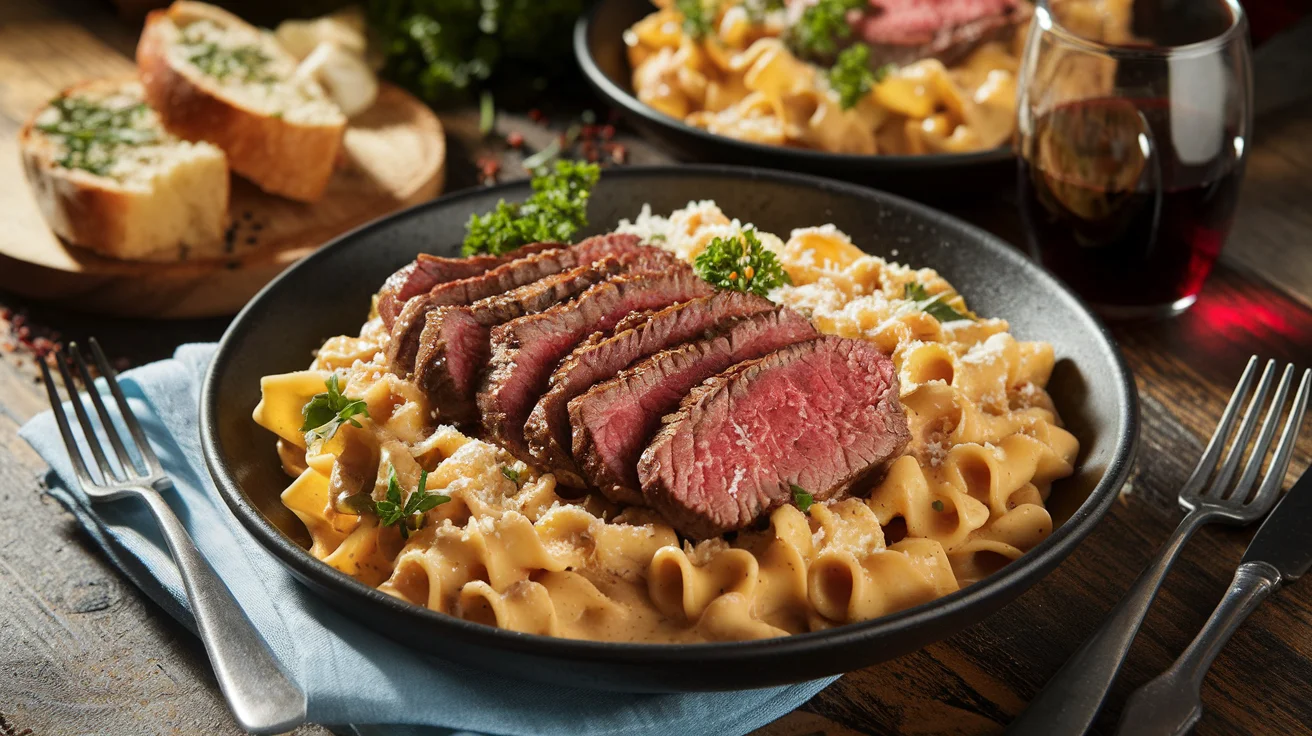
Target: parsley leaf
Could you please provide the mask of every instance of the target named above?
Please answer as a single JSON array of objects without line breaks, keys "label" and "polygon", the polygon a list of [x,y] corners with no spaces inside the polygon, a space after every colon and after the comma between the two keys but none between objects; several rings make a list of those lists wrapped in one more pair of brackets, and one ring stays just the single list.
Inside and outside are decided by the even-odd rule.
[{"label": "parsley leaf", "polygon": [[305,433],[306,444],[310,445],[317,441],[327,441],[333,437],[342,424],[349,423],[358,428],[362,426],[355,418],[358,414],[369,418],[367,404],[362,400],[351,400],[341,394],[337,373],[332,373],[325,383],[327,392],[315,395],[302,409],[304,420],[301,431]]},{"label": "parsley leaf", "polygon": [[533,194],[523,203],[507,203],[502,199],[491,213],[472,215],[466,227],[467,233],[463,246],[464,255],[483,253],[501,255],[523,245],[535,242],[567,242],[576,232],[587,224],[586,212],[591,190],[600,177],[600,167],[594,164],[569,161],[557,161],[553,171],[539,170],[532,179]]},{"label": "parsley leaf", "polygon": [[783,284],[790,284],[791,280],[773,252],[764,247],[758,238],[754,229],[749,227],[743,230],[741,239],[716,237],[694,260],[695,271],[700,277],[718,288],[754,293],[763,297],[771,289]]},{"label": "parsley leaf", "polygon": [[837,41],[851,36],[853,30],[847,20],[848,11],[865,8],[869,0],[819,0],[814,4],[807,7],[795,24],[789,29],[787,36],[788,45],[800,55],[813,56],[829,56],[837,50]]},{"label": "parsley leaf", "polygon": [[702,0],[675,0],[675,7],[684,16],[683,29],[688,35],[694,38],[700,38],[713,32],[713,26],[715,11],[715,6],[719,2],[713,0],[710,7]]},{"label": "parsley leaf", "polygon": [[517,470],[506,466],[502,466],[501,471],[503,476],[518,486],[520,482],[521,473]]},{"label": "parsley leaf", "polygon": [[809,515],[809,509],[814,503],[814,499],[811,493],[795,484],[790,484],[794,502],[803,513]]},{"label": "parsley leaf", "polygon": [[935,500],[931,505],[934,511],[940,512],[944,511],[945,506],[942,500]]},{"label": "parsley leaf", "polygon": [[828,79],[831,87],[839,94],[841,107],[846,110],[852,108],[894,69],[894,65],[886,64],[873,71],[869,68],[870,49],[866,44],[858,43],[847,48],[839,54],[835,63],[828,73]]},{"label": "parsley leaf", "polygon": [[924,286],[916,282],[912,282],[905,285],[904,298],[913,302],[914,308],[928,314],[943,323],[962,320],[972,320],[973,316],[958,311],[945,301],[952,296],[952,292],[946,292],[930,296]]},{"label": "parsley leaf", "polygon": [[390,526],[401,522],[400,529],[403,538],[408,538],[410,532],[419,529],[422,522],[420,515],[439,505],[451,501],[450,497],[442,494],[430,494],[426,489],[427,471],[421,469],[419,480],[416,488],[402,503],[402,492],[394,466],[389,464],[388,488],[384,500],[375,503],[375,510],[383,526]]}]

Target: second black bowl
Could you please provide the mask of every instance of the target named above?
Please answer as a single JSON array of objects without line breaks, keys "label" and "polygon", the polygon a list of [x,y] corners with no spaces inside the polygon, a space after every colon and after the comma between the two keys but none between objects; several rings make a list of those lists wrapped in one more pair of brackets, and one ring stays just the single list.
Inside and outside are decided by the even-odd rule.
[{"label": "second black bowl", "polygon": [[574,32],[574,52],[585,76],[599,96],[624,113],[626,121],[681,160],[747,165],[795,171],[855,182],[917,198],[939,201],[983,192],[1010,189],[1015,175],[1014,155],[1010,147],[960,154],[899,155],[856,155],[754,143],[714,134],[661,112],[640,101],[631,90],[631,72],[623,39],[624,32],[639,20],[657,9],[647,0],[599,0],[579,19]]}]

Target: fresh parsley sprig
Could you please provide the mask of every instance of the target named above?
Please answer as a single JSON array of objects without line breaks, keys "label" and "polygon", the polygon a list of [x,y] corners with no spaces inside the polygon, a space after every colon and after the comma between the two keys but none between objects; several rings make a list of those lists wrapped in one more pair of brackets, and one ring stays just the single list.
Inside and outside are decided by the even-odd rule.
[{"label": "fresh parsley sprig", "polygon": [[851,11],[866,7],[868,0],[819,0],[814,4],[807,7],[795,24],[789,28],[786,38],[788,45],[801,56],[813,57],[826,57],[831,55],[837,50],[838,42],[851,36],[853,30],[847,20],[847,14]]},{"label": "fresh parsley sprig", "polygon": [[945,301],[952,296],[951,292],[930,295],[923,285],[917,282],[910,282],[905,285],[904,298],[910,301],[915,309],[926,313],[943,323],[974,319],[971,315],[960,312]]},{"label": "fresh parsley sprig", "polygon": [[866,44],[857,43],[840,52],[834,64],[828,72],[829,85],[839,94],[841,107],[846,110],[852,108],[863,98],[895,68],[892,64],[886,64],[874,70],[869,67],[870,49]]},{"label": "fresh parsley sprig", "polygon": [[556,162],[553,171],[540,170],[532,179],[533,194],[523,203],[507,203],[502,199],[493,211],[482,215],[472,215],[466,227],[467,233],[463,246],[464,255],[485,254],[500,255],[526,244],[537,242],[568,242],[577,231],[587,225],[586,212],[591,190],[600,177],[600,167],[595,164],[562,160]]},{"label": "fresh parsley sprig", "polygon": [[795,505],[805,514],[809,514],[809,510],[814,503],[814,498],[812,494],[795,484],[790,484],[790,487]]},{"label": "fresh parsley sprig", "polygon": [[675,0],[675,8],[684,16],[683,29],[688,35],[694,38],[700,38],[713,32],[714,18],[718,4],[718,0],[712,0],[709,4],[704,0]]},{"label": "fresh parsley sprig", "polygon": [[343,424],[348,423],[358,428],[362,426],[355,417],[359,415],[369,419],[368,407],[363,400],[353,400],[346,397],[341,393],[337,374],[333,372],[325,382],[327,391],[316,395],[304,406],[302,411],[304,419],[301,431],[305,433],[305,441],[308,446],[318,441],[326,441],[331,439]]},{"label": "fresh parsley sprig", "polygon": [[790,284],[791,280],[774,253],[762,245],[754,229],[749,227],[743,230],[741,238],[714,238],[694,260],[694,269],[701,278],[720,289],[754,293],[763,297],[771,289],[784,284]]},{"label": "fresh parsley sprig", "polygon": [[402,491],[393,465],[389,464],[388,488],[385,499],[375,503],[375,510],[382,525],[391,526],[400,523],[400,530],[403,538],[408,538],[410,532],[419,529],[422,524],[421,515],[441,504],[448,502],[452,499],[444,494],[429,494],[426,488],[427,471],[421,469],[419,480],[416,489],[403,500]]}]

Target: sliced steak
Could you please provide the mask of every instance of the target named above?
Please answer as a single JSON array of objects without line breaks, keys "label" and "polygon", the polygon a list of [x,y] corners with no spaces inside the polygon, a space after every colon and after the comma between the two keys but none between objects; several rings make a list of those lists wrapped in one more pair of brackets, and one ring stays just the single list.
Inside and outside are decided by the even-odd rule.
[{"label": "sliced steak", "polygon": [[874,68],[887,64],[907,65],[922,59],[935,58],[949,66],[958,63],[985,42],[1010,40],[1018,28],[1029,22],[1033,7],[1025,0],[870,0],[869,7],[854,25],[853,39],[864,41],[871,49],[870,62]]},{"label": "sliced steak", "polygon": [[682,534],[699,540],[744,527],[763,514],[792,499],[791,483],[808,491],[817,501],[831,498],[880,469],[903,450],[910,436],[899,394],[897,372],[891,361],[866,341],[828,336],[779,350],[759,360],[744,363],[704,383],[686,397],[643,452],[637,468],[645,499]]},{"label": "sliced steak", "polygon": [[390,329],[405,305],[411,298],[427,292],[439,284],[480,275],[493,268],[513,260],[546,250],[564,248],[565,244],[553,243],[536,243],[521,247],[511,253],[500,256],[485,255],[462,258],[452,258],[420,253],[417,259],[388,277],[378,295],[377,310],[385,325]]},{"label": "sliced steak", "polygon": [[712,287],[694,274],[690,268],[677,268],[662,272],[650,272],[619,276],[592,287],[572,302],[555,306],[539,314],[522,317],[495,327],[491,334],[491,361],[477,400],[486,435],[529,464],[533,461],[524,436],[524,427],[530,412],[547,386],[548,379],[562,358],[584,339],[598,330],[608,330],[632,312],[662,307],[712,293]]},{"label": "sliced steak", "polygon": [[742,361],[759,358],[788,345],[815,338],[817,333],[809,320],[791,309],[781,309],[742,318],[729,324],[713,336],[656,353],[568,402],[568,414],[573,433],[573,456],[589,483],[615,502],[633,504],[644,503],[636,467],[640,455],[659,427],[663,416],[676,409],[688,392],[705,380]]},{"label": "sliced steak", "polygon": [[537,466],[553,472],[560,483],[581,488],[587,484],[581,470],[574,461],[568,403],[599,382],[612,378],[635,361],[667,348],[705,336],[707,331],[732,319],[775,310],[775,305],[764,297],[732,291],[723,291],[669,307],[651,314],[636,314],[621,321],[610,336],[599,332],[600,339],[590,338],[573,351],[552,374],[547,392],[538,400],[525,426],[525,434]]},{"label": "sliced steak", "polygon": [[505,263],[477,276],[440,284],[427,293],[409,300],[391,327],[387,356],[392,371],[401,377],[409,377],[413,372],[421,335],[426,323],[425,316],[430,310],[443,306],[467,305],[484,298],[495,296],[554,274],[593,262],[607,256],[618,256],[628,253],[646,253],[651,260],[677,262],[676,257],[661,249],[641,244],[635,235],[610,234],[587,239],[574,246],[543,251]]},{"label": "sliced steak", "polygon": [[[427,394],[430,404],[442,422],[465,424],[476,419],[475,395],[480,374],[490,358],[489,333],[491,327],[528,314],[533,314],[570,299],[594,285],[621,272],[623,266],[620,259],[607,257],[592,263],[559,273],[499,295],[480,300],[469,306],[444,306],[429,311],[421,335],[415,366],[415,381]],[[625,262],[633,262],[633,254],[626,254]]]}]

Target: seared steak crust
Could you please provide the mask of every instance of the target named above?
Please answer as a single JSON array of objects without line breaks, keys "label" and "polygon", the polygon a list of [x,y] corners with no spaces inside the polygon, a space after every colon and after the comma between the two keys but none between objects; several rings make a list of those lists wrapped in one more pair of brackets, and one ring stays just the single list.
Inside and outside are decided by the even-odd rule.
[{"label": "seared steak crust", "polygon": [[[553,275],[499,295],[480,300],[469,306],[444,306],[428,311],[421,334],[415,364],[415,381],[423,389],[442,422],[465,424],[476,419],[475,395],[479,373],[489,359],[489,331],[491,327],[524,315],[540,312],[554,305],[572,298],[593,285],[621,272],[624,267],[620,258],[607,257],[595,262]],[[625,254],[623,262],[634,262],[634,254]]]},{"label": "seared steak crust", "polygon": [[546,277],[609,256],[617,256],[627,253],[649,253],[651,258],[674,258],[666,252],[655,247],[640,245],[638,237],[631,235],[610,234],[589,238],[574,246],[547,250],[510,261],[476,276],[440,284],[425,294],[409,299],[391,327],[386,356],[393,373],[408,378],[413,372],[422,332],[426,324],[426,314],[433,309],[444,306],[468,305],[481,299],[495,296]]},{"label": "seared steak crust", "polygon": [[378,295],[377,310],[385,325],[390,329],[405,305],[411,298],[422,294],[443,283],[476,276],[507,262],[546,250],[564,248],[565,244],[553,243],[534,243],[517,249],[509,254],[498,256],[485,255],[460,258],[441,257],[422,253],[412,262],[390,276],[385,282]]},{"label": "seared steak crust", "polygon": [[827,336],[779,350],[763,358],[744,363],[704,383],[683,399],[677,411],[663,419],[663,426],[641,456],[636,468],[646,500],[681,533],[692,538],[707,538],[744,527],[763,514],[791,500],[791,483],[802,487],[818,501],[836,496],[898,456],[910,438],[901,402],[896,370],[891,361],[866,341]]},{"label": "seared steak crust", "polygon": [[570,400],[582,394],[595,384],[613,377],[635,361],[672,346],[703,337],[708,331],[733,319],[773,310],[775,305],[763,297],[738,292],[724,291],[665,308],[652,314],[638,313],[629,316],[616,325],[613,334],[598,333],[581,344],[565,359],[551,376],[547,392],[539,399],[526,424],[525,431],[531,452],[537,465],[554,473],[559,483],[581,488],[587,484],[574,460],[568,406]]},{"label": "seared steak crust", "polygon": [[618,276],[592,287],[571,302],[553,307],[539,314],[522,317],[495,327],[491,333],[491,361],[477,401],[486,435],[525,462],[533,463],[524,435],[525,423],[538,398],[547,388],[548,378],[561,360],[581,341],[598,330],[609,330],[620,320],[635,311],[662,307],[712,293],[712,288],[685,266],[662,272],[649,272]]},{"label": "seared steak crust", "polygon": [[710,337],[658,352],[568,402],[568,414],[573,433],[573,456],[589,483],[615,502],[634,504],[644,503],[636,467],[640,454],[660,425],[662,416],[678,407],[680,400],[701,382],[742,361],[758,358],[789,345],[816,337],[816,331],[807,319],[791,309],[780,309],[735,320]]}]

